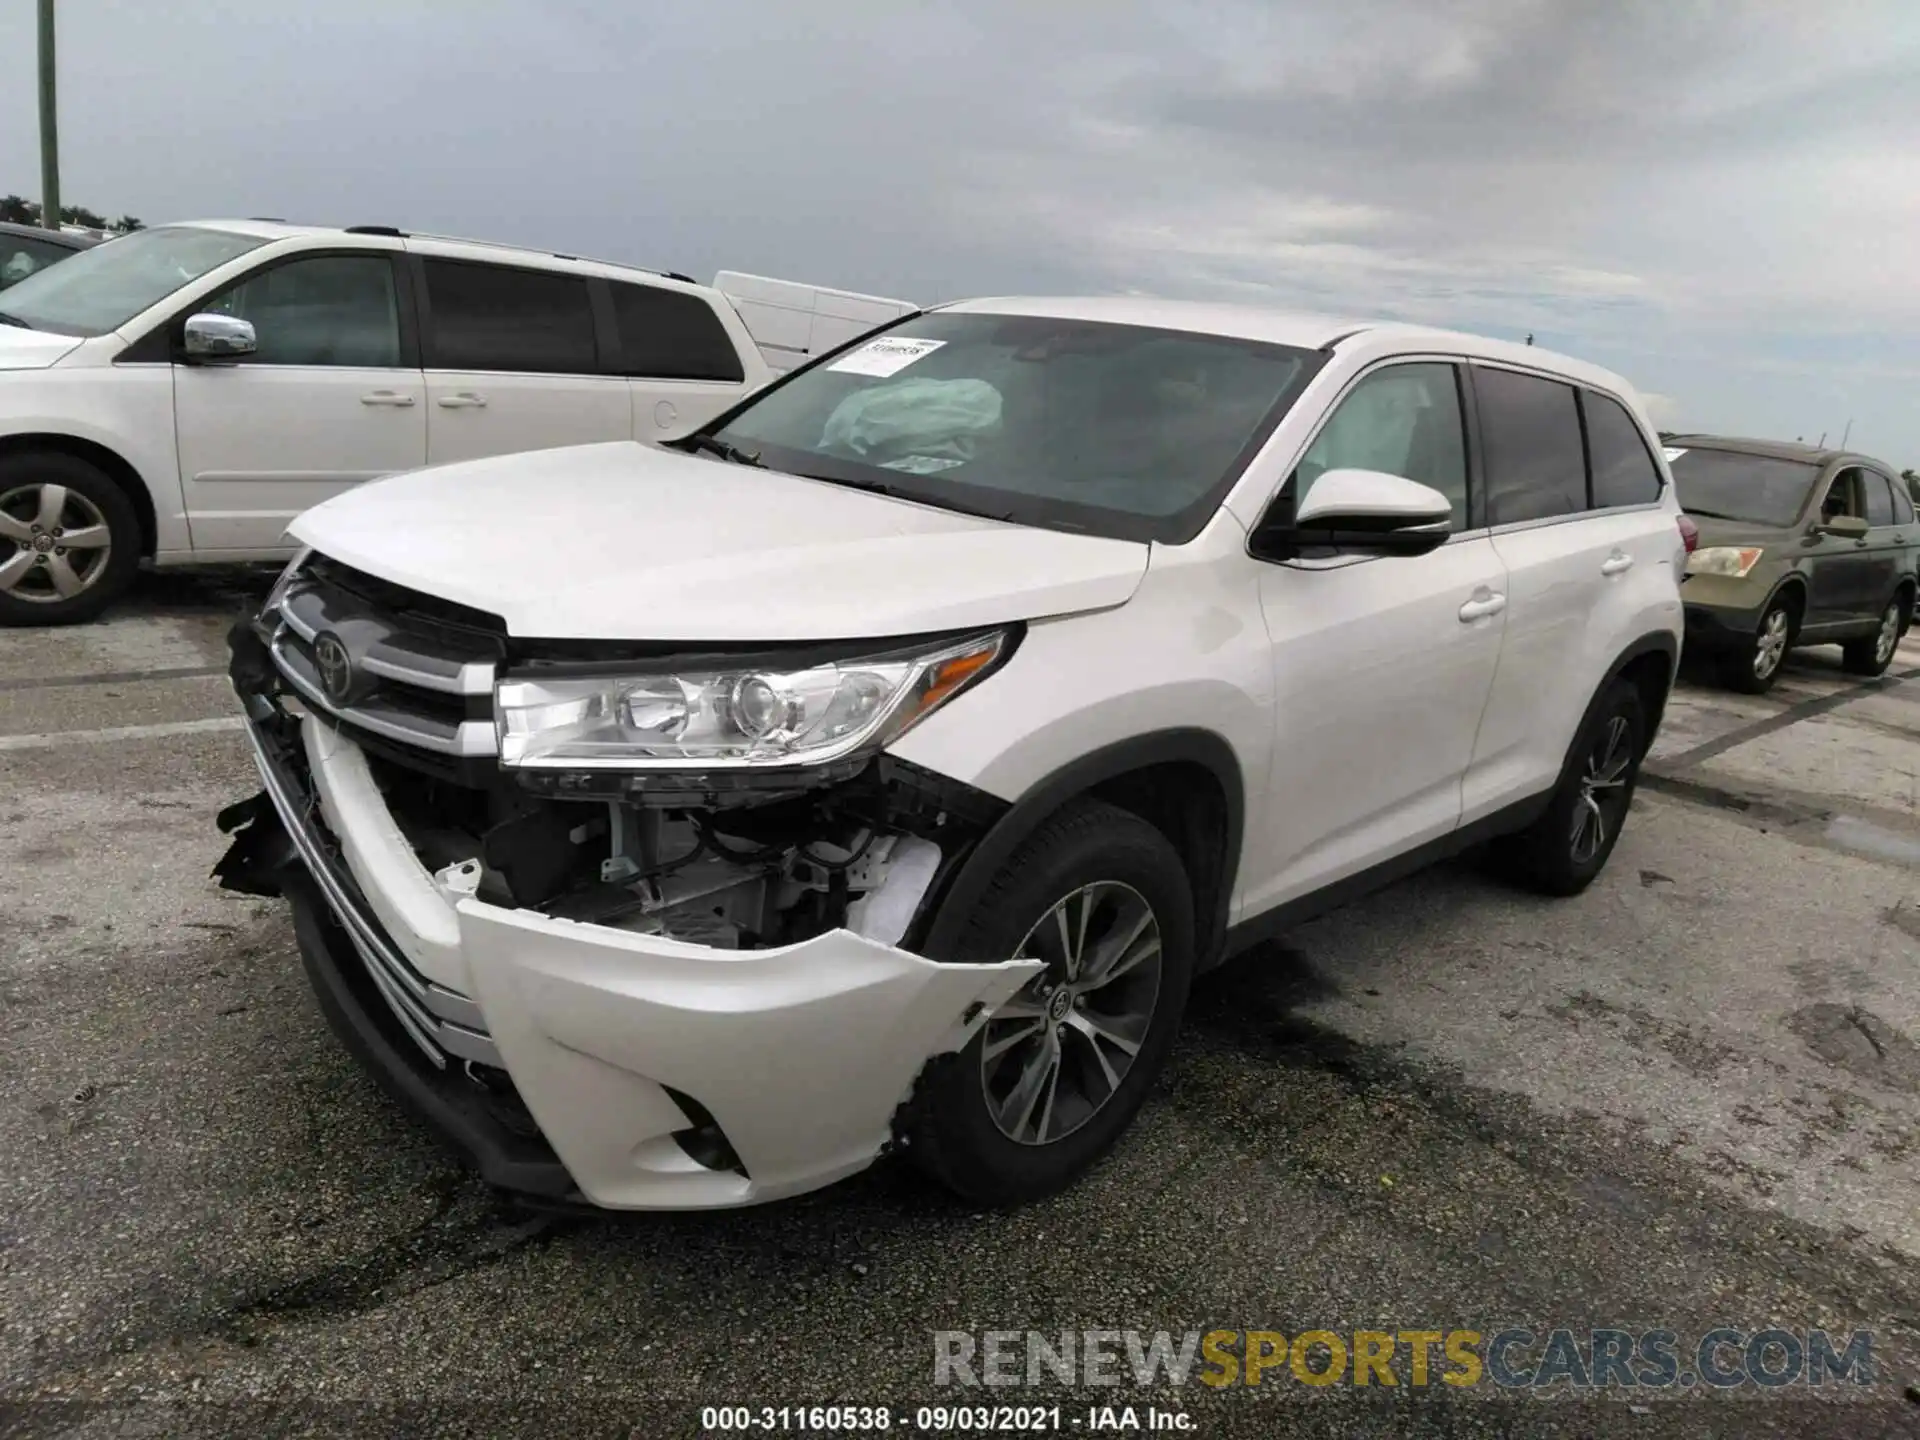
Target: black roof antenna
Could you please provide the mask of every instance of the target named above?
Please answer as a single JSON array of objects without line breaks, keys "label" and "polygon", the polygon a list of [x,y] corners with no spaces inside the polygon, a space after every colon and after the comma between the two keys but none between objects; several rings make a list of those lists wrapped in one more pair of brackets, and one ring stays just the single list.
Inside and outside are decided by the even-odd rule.
[{"label": "black roof antenna", "polygon": [[1524,343],[1528,346],[1532,346],[1534,342],[1534,335],[1530,332],[1526,335]]}]

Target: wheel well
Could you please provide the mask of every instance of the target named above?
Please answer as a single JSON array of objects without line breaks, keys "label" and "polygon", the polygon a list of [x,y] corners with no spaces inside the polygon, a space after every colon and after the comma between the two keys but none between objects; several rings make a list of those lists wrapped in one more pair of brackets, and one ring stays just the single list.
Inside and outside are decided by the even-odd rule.
[{"label": "wheel well", "polygon": [[1662,649],[1641,652],[1625,664],[1618,673],[1618,677],[1634,685],[1639,695],[1647,721],[1647,742],[1649,746],[1658,730],[1673,680],[1673,658]]},{"label": "wheel well", "polygon": [[1791,577],[1782,582],[1775,594],[1775,598],[1788,602],[1791,607],[1795,631],[1804,615],[1806,602],[1806,587],[1804,581]]},{"label": "wheel well", "polygon": [[1078,798],[1094,798],[1126,810],[1159,829],[1182,856],[1194,892],[1197,954],[1203,970],[1223,958],[1232,887],[1238,875],[1245,807],[1245,791],[1238,759],[1228,742],[1214,731],[1183,727],[1145,733],[1081,755],[1030,787],[967,851],[929,911],[915,948],[932,955],[947,954],[972,908],[982,902],[995,874],[1012,859],[1022,843],[1063,806]]},{"label": "wheel well", "polygon": [[1224,891],[1233,881],[1228,873],[1229,809],[1219,778],[1209,767],[1191,760],[1152,764],[1109,778],[1090,788],[1088,795],[1134,814],[1163,833],[1181,856],[1194,894],[1197,952],[1203,965],[1212,961],[1225,937],[1220,933],[1226,908]]},{"label": "wheel well", "polygon": [[150,493],[136,470],[122,457],[108,447],[77,437],[59,434],[22,434],[0,437],[0,458],[35,453],[60,453],[85,461],[102,471],[126,494],[136,514],[141,532],[141,554],[149,558],[155,553],[157,542],[157,524]]}]

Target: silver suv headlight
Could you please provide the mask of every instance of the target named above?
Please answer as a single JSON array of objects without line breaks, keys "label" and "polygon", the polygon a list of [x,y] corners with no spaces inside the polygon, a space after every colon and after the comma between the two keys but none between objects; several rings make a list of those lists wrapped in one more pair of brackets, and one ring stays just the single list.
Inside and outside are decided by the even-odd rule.
[{"label": "silver suv headlight", "polygon": [[782,668],[777,656],[761,657],[733,668],[708,668],[507,679],[495,686],[495,719],[501,765],[518,769],[683,770],[750,769],[824,764],[885,745],[987,673],[1007,649],[1008,632],[997,631],[956,642],[799,668]]}]

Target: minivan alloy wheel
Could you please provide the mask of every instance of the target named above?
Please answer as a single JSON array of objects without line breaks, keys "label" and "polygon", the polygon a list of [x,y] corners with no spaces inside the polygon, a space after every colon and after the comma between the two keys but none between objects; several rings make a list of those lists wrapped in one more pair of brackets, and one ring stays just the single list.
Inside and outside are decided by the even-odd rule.
[{"label": "minivan alloy wheel", "polygon": [[1781,663],[1786,653],[1790,636],[1790,618],[1785,608],[1777,607],[1769,611],[1765,618],[1756,643],[1753,659],[1753,669],[1756,677],[1764,679],[1772,675]]},{"label": "minivan alloy wheel", "polygon": [[0,561],[0,591],[22,602],[49,604],[72,599],[89,589],[107,572],[112,556],[111,532],[105,515],[87,496],[62,484],[48,482],[25,484],[0,494],[0,540],[12,548]]},{"label": "minivan alloy wheel", "polygon": [[981,1077],[994,1126],[1007,1138],[1024,1145],[1047,1145],[1077,1130],[1102,1109],[1120,1087],[1146,1037],[1160,992],[1162,947],[1159,921],[1146,899],[1134,887],[1115,881],[1098,881],[1076,889],[1053,905],[1030,930],[1013,957],[1042,960],[1047,967],[989,1017],[981,1050]]}]

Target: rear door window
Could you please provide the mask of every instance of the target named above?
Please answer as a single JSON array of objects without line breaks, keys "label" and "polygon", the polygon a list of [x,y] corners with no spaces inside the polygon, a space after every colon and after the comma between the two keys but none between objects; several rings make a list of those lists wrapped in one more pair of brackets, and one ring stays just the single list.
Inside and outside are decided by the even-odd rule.
[{"label": "rear door window", "polygon": [[1884,476],[1874,471],[1862,470],[1861,475],[1865,498],[1866,517],[1871,527],[1890,527],[1896,523],[1893,497],[1890,484]]},{"label": "rear door window", "polygon": [[1609,508],[1653,503],[1659,499],[1662,481],[1640,428],[1619,402],[1591,390],[1581,392],[1592,481],[1592,507]]},{"label": "rear door window", "polygon": [[461,261],[424,260],[429,316],[426,364],[429,369],[504,372],[591,374],[599,372],[594,321],[588,281],[577,276]]},{"label": "rear door window", "polygon": [[1588,508],[1585,454],[1574,388],[1567,384],[1518,372],[1475,366],[1474,385],[1486,476],[1488,524],[1494,526],[1581,513]]},{"label": "rear door window", "polygon": [[712,307],[698,296],[657,286],[617,282],[610,285],[619,337],[622,372],[632,377],[736,383],[744,379],[744,369],[734,344]]}]

